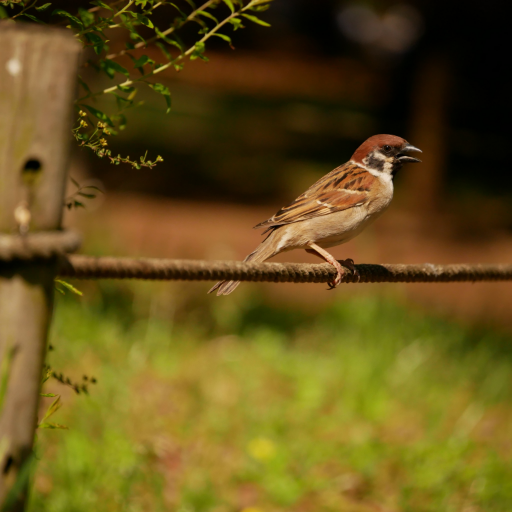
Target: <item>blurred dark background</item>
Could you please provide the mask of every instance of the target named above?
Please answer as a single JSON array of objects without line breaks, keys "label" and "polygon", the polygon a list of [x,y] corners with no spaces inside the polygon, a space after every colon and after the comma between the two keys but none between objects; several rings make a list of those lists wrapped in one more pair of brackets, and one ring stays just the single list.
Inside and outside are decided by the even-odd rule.
[{"label": "blurred dark background", "polygon": [[[248,22],[245,29],[232,34],[236,50],[231,50],[224,41],[215,38],[206,46],[210,63],[188,62],[180,75],[173,71],[163,75],[173,94],[173,114],[164,115],[158,98],[142,93],[146,105],[129,116],[129,128],[112,146],[121,153],[162,155],[166,163],[140,178],[140,172],[108,166],[91,158],[92,169],[113,190],[127,190],[183,198],[258,203],[289,199],[312,179],[345,161],[364,138],[379,132],[403,135],[425,151],[425,164],[397,180],[400,186],[410,186],[410,195],[421,195],[420,207],[448,207],[445,200],[483,194],[493,197],[509,195],[512,182],[507,146],[511,87],[507,55],[509,7],[507,2],[403,1],[344,2],[332,0],[276,0],[263,17],[273,26],[269,30]],[[161,9],[161,27],[168,26],[174,11]],[[183,38],[194,38],[196,27],[189,24]],[[497,179],[482,179],[492,173]]]}]

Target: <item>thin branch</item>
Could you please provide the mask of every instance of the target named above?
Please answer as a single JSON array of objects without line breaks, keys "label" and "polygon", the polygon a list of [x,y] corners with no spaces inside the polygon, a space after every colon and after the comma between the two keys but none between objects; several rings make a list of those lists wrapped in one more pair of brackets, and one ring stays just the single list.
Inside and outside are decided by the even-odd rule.
[{"label": "thin branch", "polygon": [[[150,77],[167,69],[184,58],[192,54],[198,45],[203,43],[213,35],[223,26],[231,20],[239,16],[243,12],[247,10],[255,4],[257,0],[253,0],[244,8],[231,14],[207,33],[197,42],[185,52],[181,54],[173,60],[146,74],[139,78],[132,80],[129,79],[118,86],[124,87],[129,86],[137,82],[141,82]],[[117,90],[118,84],[102,91],[80,99],[80,101],[89,97],[94,97],[103,94],[107,94]]]},{"label": "thin branch", "polygon": [[34,2],[30,5],[26,7],[25,7],[17,14],[12,17],[12,19],[14,19],[22,15],[27,11],[34,7],[38,1],[39,0],[34,0]]},{"label": "thin branch", "polygon": [[[96,6],[89,9],[88,10],[89,13],[94,13],[104,8],[100,6]],[[116,1],[115,1],[111,4],[108,6],[112,7],[126,0],[118,0]]]},{"label": "thin branch", "polygon": [[[204,4],[194,11],[184,19],[182,23],[171,27],[165,31],[151,38],[144,42],[140,42],[136,44],[134,48],[137,49],[144,47],[146,47],[157,40],[167,36],[183,26],[188,22],[194,19],[200,11],[204,10],[213,4],[218,2],[220,0],[208,0]],[[118,53],[107,55],[106,59],[113,59],[119,56],[126,54],[128,50],[123,50]],[[154,6],[154,9],[164,3],[160,2]]]}]

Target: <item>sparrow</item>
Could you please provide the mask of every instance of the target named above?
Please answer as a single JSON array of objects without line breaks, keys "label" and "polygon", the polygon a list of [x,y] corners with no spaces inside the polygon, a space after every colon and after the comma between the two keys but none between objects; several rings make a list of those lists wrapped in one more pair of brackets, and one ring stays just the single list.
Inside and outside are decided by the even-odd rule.
[{"label": "sparrow", "polygon": [[[338,167],[320,179],[290,204],[280,209],[274,216],[255,226],[255,229],[266,228],[263,234],[269,233],[265,240],[243,261],[257,263],[265,261],[280,253],[296,249],[303,249],[320,257],[335,267],[337,271],[335,279],[328,285],[332,288],[338,286],[346,272],[340,263],[325,249],[342,244],[354,238],[387,209],[393,197],[393,178],[405,163],[422,162],[408,153],[422,151],[399,136],[381,134],[371,137],[358,147],[348,162]],[[207,293],[217,291],[217,295],[228,295],[236,289],[241,281],[219,281]],[[343,265],[357,275],[353,259],[341,260]]]}]

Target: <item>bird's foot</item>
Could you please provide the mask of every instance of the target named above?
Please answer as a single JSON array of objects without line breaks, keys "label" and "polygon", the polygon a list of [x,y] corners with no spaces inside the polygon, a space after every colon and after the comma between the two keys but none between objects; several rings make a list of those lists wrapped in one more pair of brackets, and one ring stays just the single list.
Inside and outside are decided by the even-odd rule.
[{"label": "bird's foot", "polygon": [[332,264],[336,267],[337,273],[336,278],[332,281],[327,283],[329,287],[328,290],[332,290],[341,284],[343,277],[347,274],[343,267],[348,268],[352,273],[352,275],[357,277],[357,281],[361,280],[360,279],[360,275],[352,258],[340,261],[339,263],[336,259]]},{"label": "bird's foot", "polygon": [[346,273],[346,272],[337,260],[334,259],[334,261],[330,263],[336,268],[337,272],[337,274],[333,281],[331,281],[327,283],[329,287],[328,290],[332,290],[336,288],[342,281],[343,278]]},{"label": "bird's foot", "polygon": [[352,273],[352,275],[357,276],[359,282],[360,276],[352,259],[341,260],[341,263],[337,260],[329,253],[325,250],[314,243],[310,243],[306,249],[307,252],[314,254],[322,258],[336,268],[337,274],[333,280],[327,283],[329,287],[328,289],[331,290],[337,287],[341,283],[343,278],[347,272],[344,267],[349,269]]}]

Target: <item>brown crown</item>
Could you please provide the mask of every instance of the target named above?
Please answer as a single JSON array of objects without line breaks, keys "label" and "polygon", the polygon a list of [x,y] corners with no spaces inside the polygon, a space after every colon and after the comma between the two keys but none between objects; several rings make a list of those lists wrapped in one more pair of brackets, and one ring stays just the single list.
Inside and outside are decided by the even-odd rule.
[{"label": "brown crown", "polygon": [[356,162],[362,163],[363,159],[372,151],[385,145],[389,145],[393,147],[401,147],[405,144],[407,144],[406,140],[400,137],[392,135],[384,134],[378,134],[380,135],[375,135],[369,138],[362,144],[358,148],[354,153],[351,159]]}]

